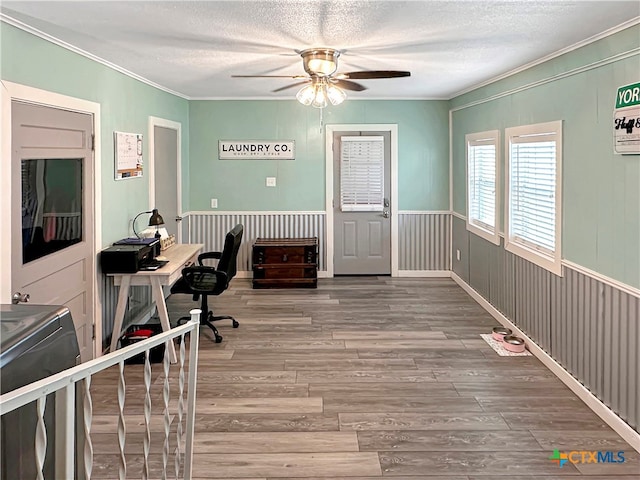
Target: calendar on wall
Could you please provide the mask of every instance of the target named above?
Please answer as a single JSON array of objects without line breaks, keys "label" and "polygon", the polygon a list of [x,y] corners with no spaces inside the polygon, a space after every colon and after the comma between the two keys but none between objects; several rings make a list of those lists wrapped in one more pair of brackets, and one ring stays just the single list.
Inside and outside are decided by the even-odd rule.
[{"label": "calendar on wall", "polygon": [[115,179],[118,180],[143,176],[143,150],[142,145],[143,139],[143,135],[139,134],[120,132],[114,132],[115,172]]}]

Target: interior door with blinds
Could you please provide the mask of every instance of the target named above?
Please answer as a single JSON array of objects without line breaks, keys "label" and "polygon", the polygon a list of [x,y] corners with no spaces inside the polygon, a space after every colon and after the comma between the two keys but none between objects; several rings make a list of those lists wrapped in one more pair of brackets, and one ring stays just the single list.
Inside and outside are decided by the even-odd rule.
[{"label": "interior door with blinds", "polygon": [[390,169],[390,132],[346,132],[334,132],[333,145],[334,169],[334,275],[391,275]]}]

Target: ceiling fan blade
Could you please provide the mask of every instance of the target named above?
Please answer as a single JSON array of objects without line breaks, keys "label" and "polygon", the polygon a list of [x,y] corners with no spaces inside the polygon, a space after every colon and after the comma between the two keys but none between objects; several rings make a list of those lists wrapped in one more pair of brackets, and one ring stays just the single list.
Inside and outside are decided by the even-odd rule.
[{"label": "ceiling fan blade", "polygon": [[352,81],[341,79],[332,79],[331,82],[340,88],[347,90],[356,91],[363,91],[368,88],[363,85]]},{"label": "ceiling fan blade", "polygon": [[282,78],[299,79],[303,79],[308,77],[304,75],[293,75],[295,76],[287,75],[235,75],[231,75],[232,78]]},{"label": "ceiling fan blade", "polygon": [[306,81],[299,82],[282,87],[278,88],[279,89],[272,90],[273,93],[277,92],[282,91],[287,89],[296,87],[307,84],[308,83],[310,79]]},{"label": "ceiling fan blade", "polygon": [[338,75],[333,78],[346,79],[379,79],[390,78],[407,77],[411,75],[411,72],[406,71],[377,70],[379,71],[366,71],[346,72]]}]

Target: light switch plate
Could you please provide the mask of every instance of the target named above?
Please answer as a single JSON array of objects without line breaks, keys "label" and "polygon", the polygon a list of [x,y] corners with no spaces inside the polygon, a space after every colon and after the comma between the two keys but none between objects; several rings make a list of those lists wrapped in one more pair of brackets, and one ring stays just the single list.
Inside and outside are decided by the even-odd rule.
[{"label": "light switch plate", "polygon": [[276,177],[266,177],[266,186],[269,187],[275,187],[276,185]]},{"label": "light switch plate", "polygon": [[212,198],[211,201],[211,208],[218,208],[218,200],[216,198]]}]

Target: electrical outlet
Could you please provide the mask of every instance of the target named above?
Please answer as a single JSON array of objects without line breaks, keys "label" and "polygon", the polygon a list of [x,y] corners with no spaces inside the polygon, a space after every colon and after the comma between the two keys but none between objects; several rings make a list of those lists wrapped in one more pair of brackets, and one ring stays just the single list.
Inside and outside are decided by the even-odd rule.
[{"label": "electrical outlet", "polygon": [[218,208],[218,200],[216,198],[212,198],[211,201],[211,208]]},{"label": "electrical outlet", "polygon": [[276,185],[276,177],[266,177],[266,186],[269,187],[275,187]]},{"label": "electrical outlet", "polygon": [[456,249],[456,257],[459,262],[461,257],[460,253],[460,250],[458,249]]}]

